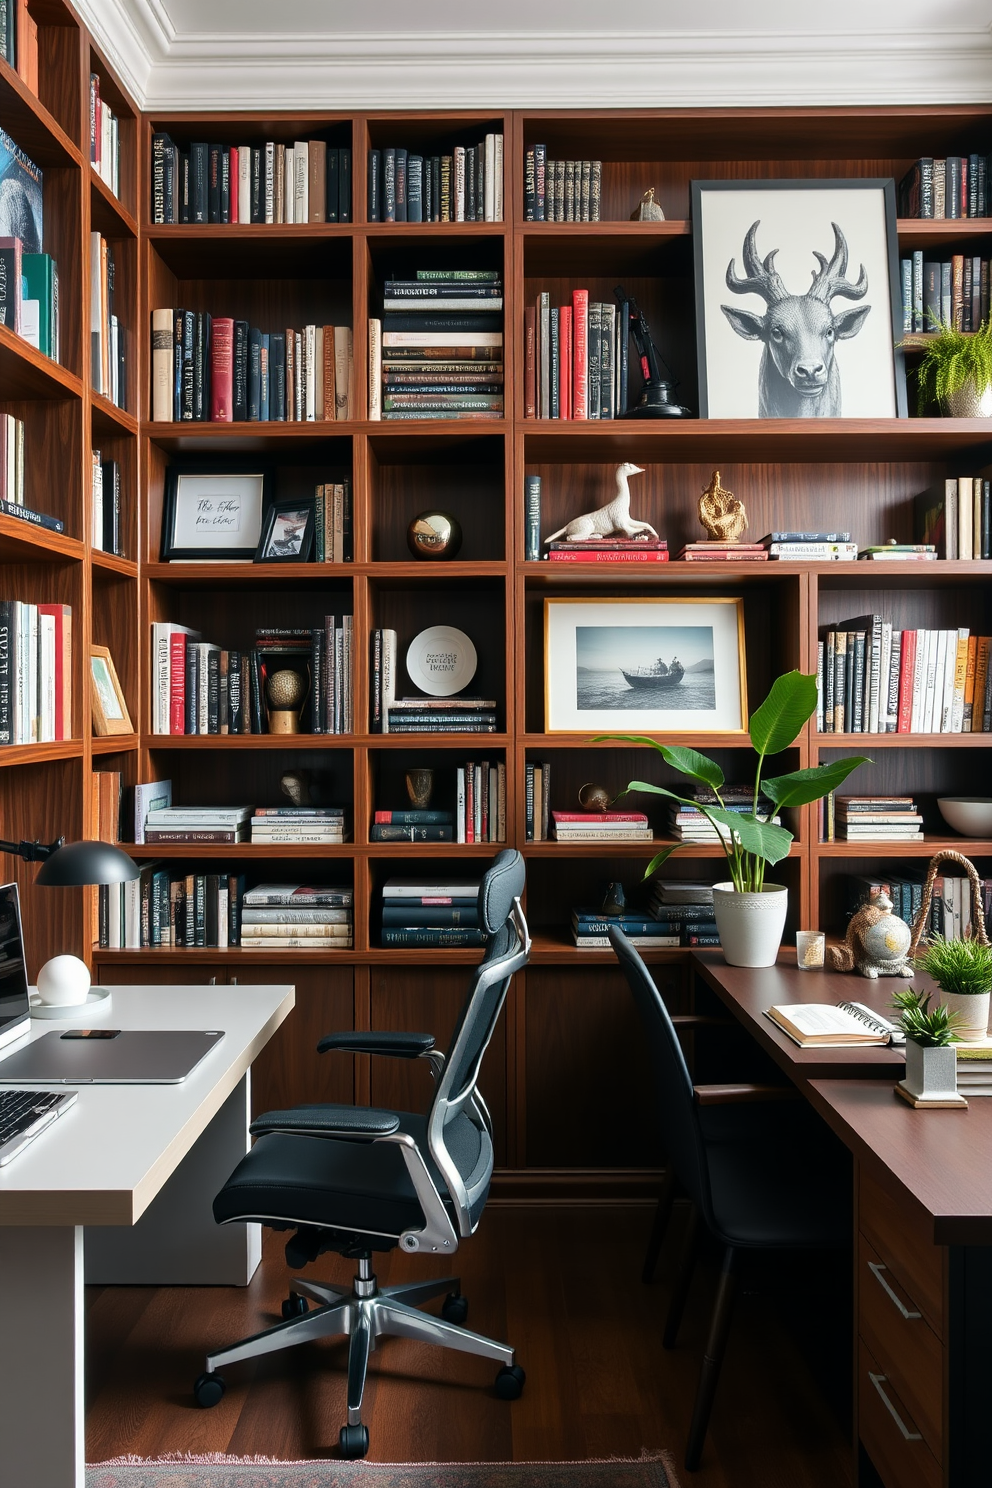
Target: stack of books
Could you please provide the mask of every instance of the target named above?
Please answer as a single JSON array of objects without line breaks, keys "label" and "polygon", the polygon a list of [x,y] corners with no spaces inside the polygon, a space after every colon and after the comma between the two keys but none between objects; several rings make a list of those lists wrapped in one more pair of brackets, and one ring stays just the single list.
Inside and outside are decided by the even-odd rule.
[{"label": "stack of books", "polygon": [[234,844],[249,841],[249,822],[252,812],[251,806],[222,807],[218,806],[168,806],[149,810],[145,815],[143,841],[151,845],[182,844]]},{"label": "stack of books", "polygon": [[927,562],[936,561],[938,555],[936,545],[928,543],[908,544],[900,544],[894,541],[889,543],[860,549],[858,556],[861,561],[904,561]]},{"label": "stack of books", "polygon": [[139,878],[127,883],[100,886],[98,897],[98,940],[101,948],[116,949],[198,948],[235,946],[239,943],[241,898],[244,891],[244,877],[238,874],[169,872],[159,861],[142,864]]},{"label": "stack of books", "polygon": [[[451,842],[455,840],[455,812],[424,808],[418,809],[376,810],[370,833],[370,842]],[[464,835],[457,839],[464,842]],[[461,826],[464,832],[464,819]]]},{"label": "stack of books", "polygon": [[713,913],[713,887],[708,884],[678,880],[657,880],[652,885],[649,902],[651,914],[659,925],[665,927],[663,933],[679,936],[679,944],[684,947],[718,946],[720,941]]},{"label": "stack of books", "polygon": [[[835,798],[835,837],[826,839],[853,842],[914,842],[923,840],[923,819],[914,800],[908,796],[844,796]],[[831,820],[828,813],[828,833]]]},{"label": "stack of books", "polygon": [[570,303],[556,308],[550,305],[550,292],[540,292],[535,306],[524,311],[524,403],[525,419],[610,420],[623,416],[627,409],[629,368],[629,305],[591,301],[588,288],[573,289]]},{"label": "stack of books", "polygon": [[645,813],[635,812],[568,812],[552,811],[554,839],[560,842],[605,843],[611,844],[621,842],[653,842],[653,833]]},{"label": "stack of books", "polygon": [[958,1093],[968,1098],[992,1096],[992,1040],[987,1039],[981,1042],[968,1043],[962,1042],[956,1044],[957,1060],[957,1075],[956,1086]]},{"label": "stack of books", "polygon": [[685,544],[678,555],[678,561],[767,561],[769,553],[761,543],[726,542],[716,539],[710,539]]},{"label": "stack of books", "polygon": [[768,533],[761,541],[772,561],[830,562],[855,561],[858,556],[858,545],[852,541],[850,532],[785,531]]},{"label": "stack of books", "polygon": [[288,844],[307,845],[340,845],[350,839],[343,807],[288,806],[284,807],[256,807],[251,820],[251,842],[255,844],[276,845]]},{"label": "stack of books", "polygon": [[497,731],[496,700],[487,698],[461,696],[437,698],[423,696],[395,699],[386,710],[387,733],[493,733]]},{"label": "stack of books", "polygon": [[525,149],[524,172],[524,220],[529,221],[573,222],[578,221],[600,221],[603,163],[599,160],[548,160],[546,144],[536,144]]},{"label": "stack of books", "polygon": [[242,947],[267,950],[297,949],[314,950],[347,950],[353,948],[353,893],[351,889],[325,885],[309,886],[276,883],[259,885],[244,893],[241,910],[240,943]]},{"label": "stack of books", "polygon": [[673,929],[658,919],[628,914],[608,916],[590,908],[572,908],[571,922],[574,944],[580,949],[611,949],[608,934],[610,927],[619,928],[634,946],[649,948],[678,947],[681,942],[681,928]]},{"label": "stack of books", "polygon": [[475,146],[455,145],[449,153],[426,157],[402,147],[373,148],[368,153],[367,220],[372,221],[446,222],[503,220],[503,134],[491,131]]},{"label": "stack of books", "polygon": [[657,540],[645,538],[627,539],[611,537],[581,542],[553,541],[547,545],[547,559],[552,562],[591,563],[636,563],[667,562],[669,558],[667,540]]},{"label": "stack of books", "polygon": [[915,500],[915,522],[918,541],[925,546],[934,545],[940,557],[946,559],[984,560],[992,557],[992,482],[984,477],[963,476],[947,478],[941,486],[920,494]]},{"label": "stack of books", "polygon": [[923,157],[917,160],[904,175],[898,186],[898,208],[900,217],[932,219],[961,219],[987,216],[989,211],[988,155],[972,152],[969,156],[955,155],[941,158]]},{"label": "stack of books", "polygon": [[551,762],[525,764],[525,840],[548,840],[551,822],[550,805],[551,777]]},{"label": "stack of books", "polygon": [[0,600],[0,745],[22,745],[66,740],[72,737],[72,606],[52,603],[39,605],[13,600]]},{"label": "stack of books", "polygon": [[503,298],[499,272],[486,270],[422,270],[412,279],[385,282],[382,318],[369,321],[369,419],[422,419],[490,420],[503,418]]},{"label": "stack of books", "polygon": [[300,329],[264,331],[244,320],[175,308],[160,308],[152,311],[151,348],[152,382],[152,420],[161,422],[320,421],[346,420],[353,415],[353,340],[351,327],[309,324]]},{"label": "stack of books", "polygon": [[839,622],[818,645],[817,673],[819,688],[816,727],[822,733],[975,733],[992,731],[992,668],[989,664],[992,637],[972,635],[968,629],[899,631],[877,613]]},{"label": "stack of books", "polygon": [[470,948],[486,944],[478,915],[479,880],[463,881],[441,876],[435,880],[396,878],[387,879],[382,888],[382,920],[381,943],[383,947]]},{"label": "stack of books", "polygon": [[370,834],[372,842],[504,842],[506,837],[506,773],[505,762],[471,761],[455,769],[455,810],[427,808],[420,809],[376,810]]},{"label": "stack of books", "polygon": [[[699,807],[690,807],[678,802],[670,802],[666,804],[666,824],[671,835],[684,843],[703,844],[717,844],[727,839],[730,833],[714,826]],[[753,788],[745,786],[725,786],[720,790],[724,806],[729,812],[744,815],[750,814],[753,808]],[[780,820],[771,801],[759,795],[757,816],[762,820],[780,824]],[[692,790],[697,799],[714,806],[718,805],[713,794],[699,786]]]},{"label": "stack of books", "polygon": [[323,140],[297,141],[291,145],[270,141],[258,146],[230,146],[193,141],[187,150],[179,150],[166,132],[154,132],[152,139],[151,210],[153,224],[193,223],[240,224],[272,223],[345,222],[351,221],[351,149],[329,145]]}]

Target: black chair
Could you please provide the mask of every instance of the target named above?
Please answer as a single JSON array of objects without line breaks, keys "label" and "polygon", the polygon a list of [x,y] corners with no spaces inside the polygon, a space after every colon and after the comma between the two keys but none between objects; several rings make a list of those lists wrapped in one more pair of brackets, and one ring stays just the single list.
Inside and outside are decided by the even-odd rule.
[{"label": "black chair", "polygon": [[[437,1087],[427,1115],[327,1104],[268,1113],[251,1124],[257,1140],[213,1203],[217,1223],[255,1222],[294,1232],[285,1246],[288,1265],[298,1267],[331,1250],[358,1261],[352,1291],[294,1277],[280,1324],[210,1355],[193,1391],[200,1405],[216,1405],[225,1391],[218,1367],[327,1336],[349,1335],[347,1423],[339,1434],[344,1457],[364,1457],[370,1440],[361,1415],[369,1352],[383,1334],[407,1337],[500,1361],[495,1392],[506,1400],[520,1397],[525,1377],[512,1348],[461,1328],[468,1311],[456,1277],[380,1288],[371,1267],[372,1253],[400,1246],[405,1252],[450,1256],[477,1227],[488,1193],[494,1162],[490,1117],[476,1086],[480,1065],[505,1001],[511,977],[529,960],[530,940],[520,901],[525,882],[524,860],[516,850],[500,852],[482,880],[479,897],[480,924],[488,938],[482,962],[474,969],[447,1056],[434,1049],[434,1037],[419,1033],[336,1033],[321,1039],[317,1049],[427,1059]],[[418,1311],[415,1305],[447,1292],[441,1318]],[[309,1312],[308,1296],[321,1305]]]},{"label": "black chair", "polygon": [[795,1092],[759,1085],[694,1086],[673,1021],[642,957],[619,930],[610,928],[609,937],[634,997],[644,1029],[664,1140],[675,1177],[692,1202],[663,1340],[665,1348],[674,1348],[693,1271],[697,1227],[700,1220],[723,1248],[722,1267],[700,1374],[684,1460],[687,1471],[698,1467],[723,1359],[735,1299],[739,1251],[851,1247],[850,1177],[842,1158],[810,1135],[800,1107],[785,1120],[770,1121],[765,1111],[755,1123],[749,1120],[750,1106],[731,1109],[731,1102],[789,1098]]}]

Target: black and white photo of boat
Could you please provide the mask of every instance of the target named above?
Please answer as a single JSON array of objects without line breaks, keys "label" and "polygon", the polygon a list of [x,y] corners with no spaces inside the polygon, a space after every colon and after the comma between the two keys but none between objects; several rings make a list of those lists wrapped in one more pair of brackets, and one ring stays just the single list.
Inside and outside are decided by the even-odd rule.
[{"label": "black and white photo of boat", "polygon": [[581,710],[640,711],[647,707],[661,711],[714,711],[716,706],[713,633],[711,626],[578,626],[576,632],[576,707]]}]

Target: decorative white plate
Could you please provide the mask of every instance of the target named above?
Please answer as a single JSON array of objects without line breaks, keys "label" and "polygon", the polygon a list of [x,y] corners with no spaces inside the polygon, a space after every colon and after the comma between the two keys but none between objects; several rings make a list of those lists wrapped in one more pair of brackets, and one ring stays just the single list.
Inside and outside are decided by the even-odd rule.
[{"label": "decorative white plate", "polygon": [[104,987],[92,987],[84,1004],[56,1005],[43,1003],[33,988],[29,990],[30,1013],[33,1018],[56,1020],[108,1012],[112,1006],[112,998],[111,989]]},{"label": "decorative white plate", "polygon": [[472,681],[477,669],[477,651],[469,636],[455,627],[439,625],[430,627],[419,633],[410,644],[406,657],[406,667],[412,682],[427,694],[437,697],[451,696],[461,691]]}]

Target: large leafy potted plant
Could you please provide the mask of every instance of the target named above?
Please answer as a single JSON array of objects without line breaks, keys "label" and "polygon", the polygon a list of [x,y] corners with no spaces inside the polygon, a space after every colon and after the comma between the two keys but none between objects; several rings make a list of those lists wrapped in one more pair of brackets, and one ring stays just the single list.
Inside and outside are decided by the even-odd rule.
[{"label": "large leafy potted plant", "polygon": [[[787,858],[794,834],[764,818],[758,808],[763,796],[777,809],[811,804],[838,787],[867,758],[852,757],[770,778],[761,778],[766,758],[789,748],[817,706],[817,678],[795,670],[777,678],[765,699],[749,718],[749,738],[757,757],[752,808],[744,814],[727,810],[720,792],[726,780],[719,764],[691,748],[665,745],[647,736],[601,736],[651,746],[672,769],[706,789],[713,799],[688,798],[652,782],[630,781],[626,791],[656,794],[702,811],[721,837],[730,880],[714,885],[714,913],[725,958],[733,966],[767,966],[775,963],[787,913],[787,887],[765,881],[766,868]],[[657,870],[682,845],[677,842],[665,846],[648,865],[645,878]]]},{"label": "large leafy potted plant", "polygon": [[976,939],[950,941],[937,936],[926,943],[914,964],[936,982],[941,992],[941,1004],[957,1017],[955,1037],[966,1042],[982,1041],[987,1036],[992,988],[992,948]]},{"label": "large leafy potted plant", "polygon": [[992,418],[992,316],[975,333],[965,333],[942,321],[937,321],[935,333],[928,337],[916,371],[919,411],[923,412],[927,404],[936,401],[953,417]]}]

